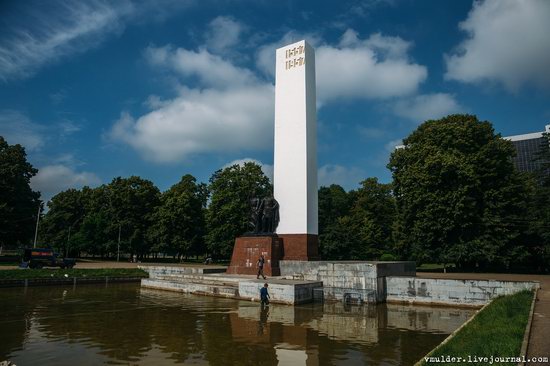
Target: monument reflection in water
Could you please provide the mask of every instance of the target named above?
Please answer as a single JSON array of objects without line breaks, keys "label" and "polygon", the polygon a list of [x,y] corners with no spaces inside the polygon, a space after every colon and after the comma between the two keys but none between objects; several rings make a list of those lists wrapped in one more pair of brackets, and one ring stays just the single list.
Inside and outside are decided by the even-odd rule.
[{"label": "monument reflection in water", "polygon": [[220,365],[333,365],[342,364],[399,365],[413,364],[473,314],[473,310],[445,308],[429,308],[384,304],[376,306],[346,307],[342,304],[315,304],[299,306],[272,305],[264,311],[255,303],[142,289],[138,284],[101,286],[91,285],[75,287],[48,287],[0,289],[0,361],[8,359],[19,365],[41,364],[47,365],[149,364],[162,365],[179,364]]}]

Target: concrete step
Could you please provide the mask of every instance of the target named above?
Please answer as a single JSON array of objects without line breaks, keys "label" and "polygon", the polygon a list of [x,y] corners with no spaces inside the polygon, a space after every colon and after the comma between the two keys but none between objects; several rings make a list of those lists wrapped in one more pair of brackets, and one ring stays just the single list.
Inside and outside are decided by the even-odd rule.
[{"label": "concrete step", "polygon": [[219,283],[214,285],[205,283],[186,281],[188,282],[179,282],[156,279],[142,279],[142,285],[143,287],[187,293],[188,293],[235,298],[239,298],[239,290],[238,285],[225,286]]},{"label": "concrete step", "polygon": [[180,276],[158,276],[152,279],[175,282],[178,283],[189,283],[209,285],[233,287],[238,288],[238,283],[240,282],[231,279],[227,279],[223,278],[222,279],[214,278],[209,278],[205,276],[182,275]]},{"label": "concrete step", "polygon": [[227,267],[219,266],[195,266],[191,267],[177,266],[151,266],[143,265],[137,267],[149,273],[149,276],[152,278],[162,275],[182,275],[195,274],[199,275],[208,274],[214,274],[225,273]]}]

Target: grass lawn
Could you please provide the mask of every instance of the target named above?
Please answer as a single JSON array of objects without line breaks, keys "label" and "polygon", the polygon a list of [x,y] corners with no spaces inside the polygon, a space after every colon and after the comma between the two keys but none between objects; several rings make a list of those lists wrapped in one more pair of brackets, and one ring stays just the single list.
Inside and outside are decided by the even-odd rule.
[{"label": "grass lawn", "polygon": [[[444,264],[432,263],[425,263],[417,267],[417,271],[422,272],[443,272],[444,268]],[[454,269],[455,265],[453,264],[447,264],[446,266],[447,270],[449,270]]]},{"label": "grass lawn", "polygon": [[18,280],[29,279],[58,278],[74,277],[81,278],[108,277],[147,277],[148,275],[145,271],[135,268],[118,268],[116,269],[23,269],[1,270],[0,273],[0,280],[7,280],[14,279]]},{"label": "grass lawn", "polygon": [[0,266],[18,266],[20,263],[20,261],[15,261],[11,262],[0,262]]},{"label": "grass lawn", "polygon": [[17,255],[1,255],[0,258],[0,266],[13,266],[13,265],[17,266],[20,264],[21,260],[21,256]]},{"label": "grass lawn", "polygon": [[[525,329],[527,324],[533,295],[533,291],[523,291],[516,294],[497,298],[480,312],[472,321],[463,328],[448,342],[436,350],[430,357],[447,356],[462,357],[466,359],[476,357],[519,357]],[[492,364],[507,365],[516,365],[518,362],[496,363]],[[434,365],[439,363],[423,361],[423,365]],[[489,365],[491,360],[487,362],[479,362],[475,365]],[[463,363],[444,363],[448,365],[458,365]]]}]

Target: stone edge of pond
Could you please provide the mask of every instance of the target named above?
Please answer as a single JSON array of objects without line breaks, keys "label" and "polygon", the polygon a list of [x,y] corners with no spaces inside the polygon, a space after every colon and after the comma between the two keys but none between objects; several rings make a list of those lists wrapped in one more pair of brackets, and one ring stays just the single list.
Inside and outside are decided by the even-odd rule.
[{"label": "stone edge of pond", "polygon": [[135,282],[140,282],[143,277],[121,277],[115,276],[111,277],[107,276],[103,276],[99,277],[86,277],[50,278],[22,279],[6,279],[0,280],[0,288],[13,287],[41,286],[56,285],[66,285],[87,284],[110,283]]},{"label": "stone edge of pond", "polygon": [[430,351],[418,361],[413,365],[415,366],[419,366],[423,365],[424,360],[432,354],[442,346],[448,342],[463,328],[468,324],[482,311],[489,305],[493,302],[491,301],[490,301],[481,308],[471,317],[464,323],[453,332],[439,344],[434,348]]},{"label": "stone edge of pond", "polygon": [[[413,365],[416,366],[423,366],[424,360],[436,351],[445,344],[449,342],[458,332],[472,321],[488,306],[492,303],[494,299],[493,299],[478,310],[476,312],[474,315],[453,332],[439,344]],[[530,312],[528,317],[528,321],[524,335],[520,352],[520,356],[526,354],[528,346],[528,342],[531,325],[534,312],[534,306],[536,299],[537,293],[539,288],[538,287],[533,290],[533,297],[531,305]],[[526,363],[520,362],[517,366],[522,366]]]},{"label": "stone edge of pond", "polygon": [[[533,298],[532,300],[531,307],[529,315],[528,320],[524,334],[522,345],[520,352],[520,357],[523,356],[527,357],[528,345],[532,326],[532,322],[534,314],[534,310],[538,292],[539,288],[535,288]],[[526,362],[518,362],[518,366],[522,366],[526,365]]]}]

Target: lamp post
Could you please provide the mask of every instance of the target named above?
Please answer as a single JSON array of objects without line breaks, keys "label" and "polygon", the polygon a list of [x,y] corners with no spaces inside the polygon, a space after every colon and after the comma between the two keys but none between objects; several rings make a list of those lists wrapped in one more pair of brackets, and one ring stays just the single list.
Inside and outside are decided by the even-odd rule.
[{"label": "lamp post", "polygon": [[117,253],[117,262],[119,262],[120,248],[121,232],[121,225],[119,221],[119,229],[118,236]]},{"label": "lamp post", "polygon": [[36,248],[37,239],[39,224],[40,215],[42,203],[41,201],[38,206],[37,221],[36,220],[35,234],[34,239],[33,248]]},{"label": "lamp post", "polygon": [[69,226],[68,234],[65,257],[68,257],[68,254],[70,242],[71,230],[72,228],[77,222],[85,217],[85,215],[83,215],[79,217]]}]

